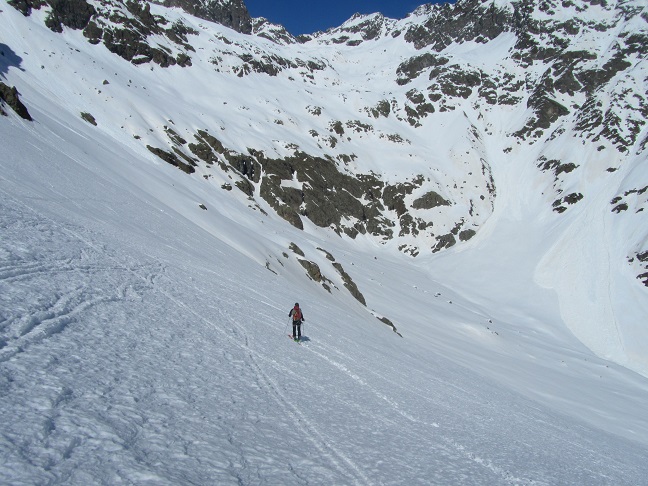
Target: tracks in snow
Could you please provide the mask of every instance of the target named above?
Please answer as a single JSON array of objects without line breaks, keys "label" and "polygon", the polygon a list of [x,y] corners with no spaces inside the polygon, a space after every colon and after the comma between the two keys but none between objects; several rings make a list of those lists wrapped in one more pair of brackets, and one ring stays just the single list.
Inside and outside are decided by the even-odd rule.
[{"label": "tracks in snow", "polygon": [[83,289],[79,288],[56,297],[55,301],[39,310],[35,310],[3,325],[3,336],[0,342],[0,362],[6,361],[18,353],[24,351],[30,346],[52,337],[62,331],[87,309],[99,303],[111,300],[104,298],[88,298]]},{"label": "tracks in snow", "polygon": [[[290,421],[288,425],[294,425],[301,431],[301,435],[315,448],[322,457],[326,458],[338,475],[348,481],[353,478],[352,483],[360,485],[373,483],[364,473],[361,468],[330,439],[320,431],[317,423],[310,419],[306,413],[291,402],[279,384],[264,369],[264,365],[275,369],[279,374],[290,375],[294,372],[288,367],[253,349],[250,344],[250,339],[244,328],[238,325],[235,321],[218,310],[220,326],[210,318],[202,315],[193,309],[188,307],[174,296],[163,291],[164,295],[178,306],[195,316],[197,321],[201,321],[224,337],[229,344],[245,354],[247,358],[245,362],[255,379],[260,389],[265,390],[265,394],[274,401],[282,412],[282,416],[289,417]],[[233,324],[232,331],[227,331],[222,324],[226,322]],[[298,477],[295,470],[291,468],[292,473]]]},{"label": "tracks in snow", "polygon": [[[243,359],[240,366],[253,378],[261,391],[289,421],[284,426],[294,425],[294,429],[323,461],[332,475],[353,484],[372,484],[380,475],[369,469],[361,454],[340,440],[341,435],[327,429],[328,424],[320,415],[296,404],[291,390],[276,377],[294,374],[289,366],[274,359],[270,348],[255,348],[256,342],[232,317],[222,313],[198,312],[166,285],[156,286],[167,270],[160,262],[148,259],[146,264],[135,262],[127,255],[113,255],[95,242],[101,240],[79,229],[63,228],[24,207],[3,203],[0,225],[2,231],[15,232],[13,236],[0,242],[0,364],[31,347],[55,338],[76,324],[82,325],[87,319],[108,316],[110,304],[143,299],[152,289],[182,310],[179,314],[206,325],[225,338],[220,342],[236,347]],[[369,424],[399,430],[408,445],[417,444],[450,458],[453,463],[466,465],[474,470],[480,468],[498,482],[517,484],[533,484],[532,480],[516,477],[494,457],[467,440],[468,435],[455,437],[445,421],[428,418],[442,408],[451,409],[430,394],[413,390],[410,381],[396,382],[405,372],[382,374],[336,345],[332,337],[296,348],[281,335],[287,350],[311,355],[312,361],[323,363],[321,374],[337,375],[340,382],[346,381],[349,392],[374,396],[373,404],[384,404],[384,409],[361,424],[361,432],[370,433]],[[445,398],[458,397],[461,404],[474,404],[468,392],[456,388],[454,395],[447,392],[453,385],[447,382]],[[53,412],[72,395],[66,388],[53,406]],[[56,412],[44,426],[45,437],[55,429]],[[71,440],[62,455],[65,460],[79,444]],[[132,444],[129,427],[123,434],[125,443]],[[349,403],[351,410],[360,409],[363,403]],[[295,467],[290,467],[297,480],[302,480]],[[245,452],[241,449],[242,467],[246,467]],[[344,404],[339,400],[332,406]],[[234,330],[226,329],[229,323]]]},{"label": "tracks in snow", "polygon": [[[317,425],[298,407],[292,404],[283,392],[279,384],[268,375],[259,364],[254,352],[249,350],[250,363],[259,379],[259,383],[263,385],[268,393],[285,413],[285,415],[292,418],[292,422],[301,430],[304,436],[309,440],[322,456],[327,458],[340,475],[345,478],[354,478],[353,484],[373,484],[355,462],[337,447],[332,440],[326,438],[318,429]],[[266,359],[265,362],[276,368],[276,363]]]},{"label": "tracks in snow", "polygon": [[[76,322],[108,318],[109,314],[108,305],[126,300],[138,299],[153,287],[156,280],[165,271],[161,265],[136,262],[125,262],[104,248],[91,243],[91,236],[83,236],[81,229],[75,230],[62,226],[4,194],[0,222],[3,237],[0,241],[0,363],[8,360],[34,345],[55,337]],[[89,313],[93,309],[98,312]]]},{"label": "tracks in snow", "polygon": [[[399,428],[423,448],[427,447],[431,450],[442,450],[448,455],[461,457],[481,469],[489,475],[493,475],[505,483],[520,485],[541,485],[533,479],[516,476],[505,467],[500,466],[483,455],[472,450],[458,439],[444,432],[437,421],[426,421],[415,412],[410,414],[407,405],[403,406],[395,397],[400,389],[401,393],[416,397],[419,407],[427,411],[443,409],[453,410],[461,400],[449,405],[419,391],[415,387],[404,385],[409,382],[404,373],[403,381],[398,382],[384,377],[374,370],[360,363],[355,359],[329,344],[306,345],[305,349],[338,370],[358,385],[372,394],[387,405],[387,411],[373,417],[376,422]],[[385,383],[391,393],[384,393],[369,381],[376,383]],[[455,390],[455,399],[473,399],[464,392]],[[405,426],[394,417],[402,417],[406,422]]]}]

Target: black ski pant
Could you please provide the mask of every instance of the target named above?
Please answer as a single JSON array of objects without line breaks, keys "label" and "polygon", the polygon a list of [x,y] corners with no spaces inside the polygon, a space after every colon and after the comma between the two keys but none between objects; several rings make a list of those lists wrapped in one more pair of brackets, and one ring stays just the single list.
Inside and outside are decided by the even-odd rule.
[{"label": "black ski pant", "polygon": [[293,320],[293,337],[298,338],[302,337],[301,336],[301,325],[302,321],[300,320]]}]

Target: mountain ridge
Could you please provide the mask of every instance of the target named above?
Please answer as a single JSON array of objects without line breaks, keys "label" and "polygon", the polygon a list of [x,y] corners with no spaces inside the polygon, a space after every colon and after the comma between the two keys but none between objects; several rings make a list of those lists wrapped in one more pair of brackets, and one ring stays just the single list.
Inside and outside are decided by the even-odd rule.
[{"label": "mountain ridge", "polygon": [[[528,216],[550,226],[581,225],[580,215],[587,214],[619,229],[618,241],[602,228],[589,237],[607,241],[593,258],[634,277],[621,279],[618,290],[648,284],[647,235],[641,231],[648,182],[642,164],[648,143],[645,79],[648,14],[640,2],[580,2],[472,1],[423,6],[399,22],[377,15],[355,16],[338,28],[298,38],[261,19],[248,19],[242,1],[220,12],[221,2],[209,2],[226,29],[149,2],[10,2],[34,28],[40,23],[78,43],[85,38],[89,51],[101,47],[131,63],[140,77],[139,85],[106,74],[78,87],[82,99],[104,99],[104,103],[77,103],[98,130],[127,134],[142,157],[156,157],[247,201],[254,212],[275,213],[298,229],[330,231],[344,238],[369,240],[415,257],[459,248],[476,236],[498,209],[504,166],[521,162],[529,166],[538,206]],[[568,324],[590,347],[623,363],[633,346],[632,332],[618,345],[588,342],[585,320],[594,319],[607,333],[624,311],[612,300],[596,306],[606,318],[578,314],[590,299],[584,291],[571,311],[569,290],[576,283],[556,269],[541,272],[544,286],[563,289]],[[166,79],[164,88],[184,98],[193,114],[185,121],[157,106],[158,98],[147,91],[159,83],[159,76]],[[10,76],[27,110],[34,95],[29,76],[37,66],[31,65],[24,75]],[[118,123],[119,112],[135,105],[135,112]],[[211,107],[217,99],[224,116],[218,116]],[[613,261],[606,255],[606,245],[615,247]],[[127,120],[140,111],[140,123]],[[190,88],[179,93],[171,83]],[[130,89],[142,93],[131,100]],[[513,201],[505,209],[516,212]]]}]

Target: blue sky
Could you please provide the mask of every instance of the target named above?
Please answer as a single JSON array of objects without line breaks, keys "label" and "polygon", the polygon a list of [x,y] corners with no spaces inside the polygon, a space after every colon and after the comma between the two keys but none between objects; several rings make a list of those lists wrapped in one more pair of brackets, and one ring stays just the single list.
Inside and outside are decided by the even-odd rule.
[{"label": "blue sky", "polygon": [[391,18],[402,18],[424,3],[441,3],[440,1],[410,0],[331,0],[325,1],[303,0],[243,0],[252,17],[264,17],[275,23],[281,24],[293,35],[304,34],[339,26],[356,12],[365,14],[380,12]]}]

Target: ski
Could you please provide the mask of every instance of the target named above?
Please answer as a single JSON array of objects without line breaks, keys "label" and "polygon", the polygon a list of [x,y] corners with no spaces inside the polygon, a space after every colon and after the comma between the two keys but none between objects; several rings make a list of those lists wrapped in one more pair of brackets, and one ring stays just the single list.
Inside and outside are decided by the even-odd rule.
[{"label": "ski", "polygon": [[288,337],[299,344],[301,344],[301,341],[299,340],[295,340],[294,336],[289,334]]}]

